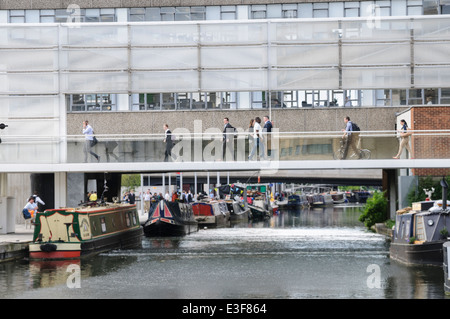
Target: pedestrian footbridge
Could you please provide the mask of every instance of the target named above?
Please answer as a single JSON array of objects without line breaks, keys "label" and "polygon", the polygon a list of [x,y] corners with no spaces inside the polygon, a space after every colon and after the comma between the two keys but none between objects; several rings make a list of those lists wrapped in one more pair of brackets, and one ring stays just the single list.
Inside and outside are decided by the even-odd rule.
[{"label": "pedestrian footbridge", "polygon": [[[361,158],[350,148],[343,160],[339,155],[343,139],[343,132],[280,132],[276,130],[263,136],[264,148],[264,158],[258,158],[259,152],[250,161],[248,157],[256,140],[247,132],[239,132],[224,134],[220,130],[212,133],[198,133],[178,132],[174,130],[176,136],[169,160],[165,162],[165,150],[164,135],[159,134],[139,135],[97,135],[99,143],[91,148],[86,148],[85,136],[42,137],[6,135],[0,145],[0,173],[88,172],[165,172],[262,171],[266,173],[297,170],[398,169],[450,168],[450,130],[430,131],[413,131],[410,138],[411,154],[404,149],[399,159],[393,159],[399,148],[399,137],[395,131],[362,131],[357,134],[357,149],[365,149],[365,157]],[[92,152],[99,156],[99,161],[88,152]]]}]

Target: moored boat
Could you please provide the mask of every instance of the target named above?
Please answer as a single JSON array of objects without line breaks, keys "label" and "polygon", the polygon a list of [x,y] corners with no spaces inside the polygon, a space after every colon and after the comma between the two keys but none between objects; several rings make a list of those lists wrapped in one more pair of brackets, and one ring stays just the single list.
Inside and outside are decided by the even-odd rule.
[{"label": "moored boat", "polygon": [[266,209],[262,207],[250,204],[248,204],[251,214],[251,219],[254,220],[265,220],[270,218],[273,216],[273,212]]},{"label": "moored boat", "polygon": [[230,213],[227,204],[223,201],[211,201],[209,202],[196,202],[192,204],[192,208],[194,216],[200,226],[207,227],[230,227]]},{"label": "moored boat", "polygon": [[239,202],[234,200],[227,200],[226,203],[230,212],[230,219],[232,223],[235,222],[247,222],[250,218],[250,210],[249,208],[245,208],[245,204],[243,202]]},{"label": "moored boat", "polygon": [[35,221],[35,228],[32,242],[29,246],[29,258],[50,260],[55,259],[71,259],[91,256],[103,252],[115,249],[124,249],[140,247],[142,243],[142,229],[140,225],[136,205],[108,203],[104,204],[93,204],[85,207],[52,209],[37,213]]},{"label": "moored boat", "polygon": [[309,204],[306,195],[305,195],[292,194],[288,196],[288,201],[286,205],[287,208],[295,209],[309,206]]},{"label": "moored boat", "polygon": [[334,204],[341,204],[346,202],[345,192],[332,192],[330,193]]},{"label": "moored boat", "polygon": [[308,200],[310,207],[322,207],[329,206],[333,204],[333,200],[330,193],[322,193],[320,194],[311,194],[307,195]]},{"label": "moored boat", "polygon": [[157,205],[152,206],[147,222],[143,225],[145,236],[149,237],[158,236],[183,236],[198,231],[198,223],[195,219],[193,214],[192,205],[179,202],[170,202],[162,199]]},{"label": "moored boat", "polygon": [[412,265],[429,265],[442,266],[443,262],[443,244],[448,241],[448,229],[450,229],[450,218],[448,218],[450,211],[448,207],[449,203],[443,195],[444,200],[438,201],[426,201],[414,203],[411,209],[404,209],[397,212],[394,230],[390,247],[390,258],[405,264]]}]

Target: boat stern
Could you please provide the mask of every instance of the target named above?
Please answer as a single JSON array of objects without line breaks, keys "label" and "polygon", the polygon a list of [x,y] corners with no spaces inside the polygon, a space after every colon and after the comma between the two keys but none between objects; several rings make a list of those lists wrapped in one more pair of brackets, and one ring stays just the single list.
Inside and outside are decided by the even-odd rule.
[{"label": "boat stern", "polygon": [[44,259],[48,260],[55,259],[62,259],[79,258],[81,254],[81,248],[82,236],[90,238],[89,227],[83,227],[86,222],[83,218],[79,226],[78,214],[73,211],[63,210],[51,210],[36,214],[35,229],[33,237],[33,241],[29,246],[29,259]]}]

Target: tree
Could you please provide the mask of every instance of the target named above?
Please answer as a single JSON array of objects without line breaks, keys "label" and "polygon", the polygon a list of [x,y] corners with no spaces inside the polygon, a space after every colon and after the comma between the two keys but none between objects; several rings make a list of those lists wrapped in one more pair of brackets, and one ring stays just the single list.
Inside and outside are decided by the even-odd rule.
[{"label": "tree", "polygon": [[121,183],[121,185],[128,188],[129,189],[133,188],[133,189],[141,185],[140,175],[138,174],[122,174]]},{"label": "tree", "polygon": [[386,219],[386,214],[387,206],[388,202],[385,196],[384,192],[375,192],[371,198],[368,198],[361,215],[360,214],[359,220],[364,223],[364,224],[369,230],[374,224],[384,222]]}]

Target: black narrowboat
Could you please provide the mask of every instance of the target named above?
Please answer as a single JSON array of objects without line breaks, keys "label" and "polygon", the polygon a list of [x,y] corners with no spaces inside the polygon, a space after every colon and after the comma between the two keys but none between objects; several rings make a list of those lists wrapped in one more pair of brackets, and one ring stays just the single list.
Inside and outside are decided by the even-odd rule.
[{"label": "black narrowboat", "polygon": [[148,219],[143,226],[144,234],[147,237],[179,236],[184,236],[193,232],[197,232],[199,228],[198,223],[194,217],[192,205],[180,202],[170,202],[165,200],[161,200],[156,204],[152,206]]}]

